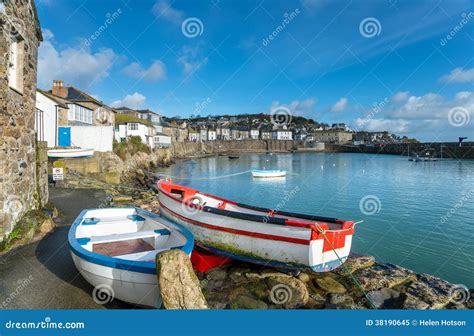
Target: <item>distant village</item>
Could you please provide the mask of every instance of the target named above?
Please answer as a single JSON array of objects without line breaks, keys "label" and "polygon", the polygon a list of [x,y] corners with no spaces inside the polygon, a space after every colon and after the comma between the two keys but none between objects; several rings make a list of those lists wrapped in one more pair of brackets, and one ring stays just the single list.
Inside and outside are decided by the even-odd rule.
[{"label": "distant village", "polygon": [[49,90],[37,89],[35,126],[38,140],[47,142],[48,147],[74,147],[91,148],[97,151],[113,151],[113,141],[120,143],[132,137],[138,138],[152,149],[171,146],[175,142],[200,142],[256,140],[295,140],[313,143],[324,143],[373,146],[400,142],[417,141],[405,137],[401,138],[386,131],[372,132],[354,131],[343,123],[329,125],[299,116],[287,116],[286,122],[279,123],[272,115],[266,114],[227,115],[202,117],[198,115],[186,119],[178,117],[169,118],[149,109],[133,109],[125,106],[113,108],[96,99],[89,94],[73,86],[66,86],[62,80],[55,80]]}]

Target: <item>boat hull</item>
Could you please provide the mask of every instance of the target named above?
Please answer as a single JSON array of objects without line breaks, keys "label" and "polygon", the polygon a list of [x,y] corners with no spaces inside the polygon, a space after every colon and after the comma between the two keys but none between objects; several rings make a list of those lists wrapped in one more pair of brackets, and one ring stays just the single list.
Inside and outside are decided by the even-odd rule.
[{"label": "boat hull", "polygon": [[252,176],[256,178],[267,178],[284,177],[286,176],[286,172],[284,171],[252,171]]},{"label": "boat hull", "polygon": [[73,158],[86,157],[90,157],[94,155],[94,149],[73,148],[69,149],[65,148],[66,149],[50,149],[47,153],[49,158]]},{"label": "boat hull", "polygon": [[[72,258],[75,265],[79,272],[90,284],[96,288],[103,288],[105,293],[111,289],[108,293],[112,298],[121,300],[125,302],[140,306],[159,308],[162,303],[156,274],[150,274],[130,271],[113,268],[93,263],[82,258],[71,252]],[[102,304],[107,302],[107,298],[101,297],[93,297],[97,302]]]},{"label": "boat hull", "polygon": [[216,215],[212,213],[188,208],[182,203],[160,190],[159,196],[160,206],[160,212],[163,216],[184,226],[193,233],[196,241],[207,248],[212,252],[232,258],[254,263],[292,269],[305,269],[317,272],[329,271],[341,265],[346,259],[350,251],[352,239],[352,234],[344,235],[343,247],[334,250],[326,248],[323,236],[318,239],[313,239],[314,232],[309,228],[290,227],[239,219]]}]

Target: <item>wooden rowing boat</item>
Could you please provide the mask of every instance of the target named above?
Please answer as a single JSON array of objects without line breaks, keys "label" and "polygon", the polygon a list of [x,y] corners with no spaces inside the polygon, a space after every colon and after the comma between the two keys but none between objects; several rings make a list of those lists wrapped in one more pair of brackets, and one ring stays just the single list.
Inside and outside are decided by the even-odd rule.
[{"label": "wooden rowing boat", "polygon": [[101,290],[103,295],[107,294],[113,298],[141,306],[161,307],[161,300],[157,280],[155,258],[157,253],[172,249],[180,249],[190,255],[194,247],[194,240],[192,235],[187,229],[156,214],[137,208],[105,208],[101,209],[84,209],[71,226],[68,237],[72,258],[76,267],[84,278],[93,286]]},{"label": "wooden rowing boat", "polygon": [[214,253],[245,261],[285,268],[296,269],[306,269],[318,272],[329,271],[341,265],[349,255],[355,223],[338,219],[294,213],[257,207],[234,202],[167,181],[162,180],[158,182],[160,213],[169,219],[183,225],[191,231],[199,245]]}]

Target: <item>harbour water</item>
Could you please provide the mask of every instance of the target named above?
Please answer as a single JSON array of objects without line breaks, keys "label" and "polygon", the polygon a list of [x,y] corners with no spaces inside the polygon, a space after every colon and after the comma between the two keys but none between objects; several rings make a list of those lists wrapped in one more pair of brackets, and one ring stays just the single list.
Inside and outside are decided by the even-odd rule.
[{"label": "harbour water", "polygon": [[[474,251],[471,238],[474,234],[474,161],[409,162],[406,157],[386,155],[338,153],[295,153],[267,155],[242,155],[238,160],[229,160],[227,156],[220,156],[183,161],[165,169],[160,169],[159,174],[163,176],[171,176],[175,182],[239,202],[271,208],[358,221],[365,220],[357,227],[352,250],[357,253],[372,255],[379,261],[397,264],[414,270],[419,273],[428,273],[470,288],[474,287]],[[279,169],[288,171],[286,178],[264,179],[254,179],[250,173],[250,169]]]}]

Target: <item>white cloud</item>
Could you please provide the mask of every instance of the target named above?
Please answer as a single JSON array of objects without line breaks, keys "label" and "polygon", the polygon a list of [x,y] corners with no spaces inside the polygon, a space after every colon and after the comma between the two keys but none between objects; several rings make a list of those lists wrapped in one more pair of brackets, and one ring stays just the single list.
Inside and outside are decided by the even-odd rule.
[{"label": "white cloud", "polygon": [[348,99],[344,97],[342,98],[340,98],[331,108],[331,112],[340,112],[345,111],[348,105]]},{"label": "white cloud", "polygon": [[461,127],[454,127],[452,122],[450,122],[450,112],[454,109],[465,111],[471,116],[470,119],[474,116],[474,92],[462,91],[454,95],[453,99],[448,99],[438,94],[430,93],[420,96],[411,95],[407,92],[400,92],[391,97],[390,103],[378,111],[370,110],[362,117],[358,118],[354,121],[354,125],[357,129],[371,131],[382,131],[386,130],[393,133],[415,136],[420,134],[428,140],[438,139],[438,140],[453,139],[463,134],[472,134],[474,127],[472,122],[463,124]]},{"label": "white cloud", "polygon": [[166,79],[166,67],[164,63],[159,60],[155,60],[148,69],[142,68],[140,64],[135,62],[130,64],[124,68],[124,73],[129,76],[135,78],[139,79],[143,79],[149,82],[153,82],[161,80]]},{"label": "white cloud", "polygon": [[399,103],[404,102],[409,98],[409,92],[407,91],[400,91],[402,92],[398,92],[393,96],[391,97],[391,101],[395,103]]},{"label": "white cloud", "polygon": [[448,74],[440,78],[440,81],[446,83],[469,83],[474,82],[474,68],[467,69],[463,69],[459,67],[453,70]]},{"label": "white cloud", "polygon": [[159,0],[153,5],[152,10],[152,12],[155,16],[159,18],[163,18],[169,21],[177,24],[181,24],[184,18],[184,12],[183,12],[172,7],[172,5],[169,1],[165,0]]},{"label": "white cloud", "polygon": [[208,57],[202,57],[201,54],[202,54],[201,49],[201,44],[193,47],[188,46],[184,46],[181,50],[180,55],[176,61],[183,66],[183,70],[186,75],[191,74],[207,64],[208,60]]},{"label": "white cloud", "polygon": [[43,36],[44,40],[39,47],[38,66],[38,82],[40,87],[46,88],[52,86],[53,79],[61,79],[68,83],[74,84],[80,86],[85,89],[95,82],[107,77],[115,59],[117,56],[112,49],[106,48],[94,53],[87,49],[82,49],[79,47],[68,47],[61,49],[55,46],[54,39],[54,35],[49,29],[43,29]]},{"label": "white cloud", "polygon": [[136,92],[131,95],[126,95],[123,99],[112,102],[111,106],[114,107],[128,107],[134,109],[140,109],[145,107],[146,100],[145,96],[137,92]]}]

